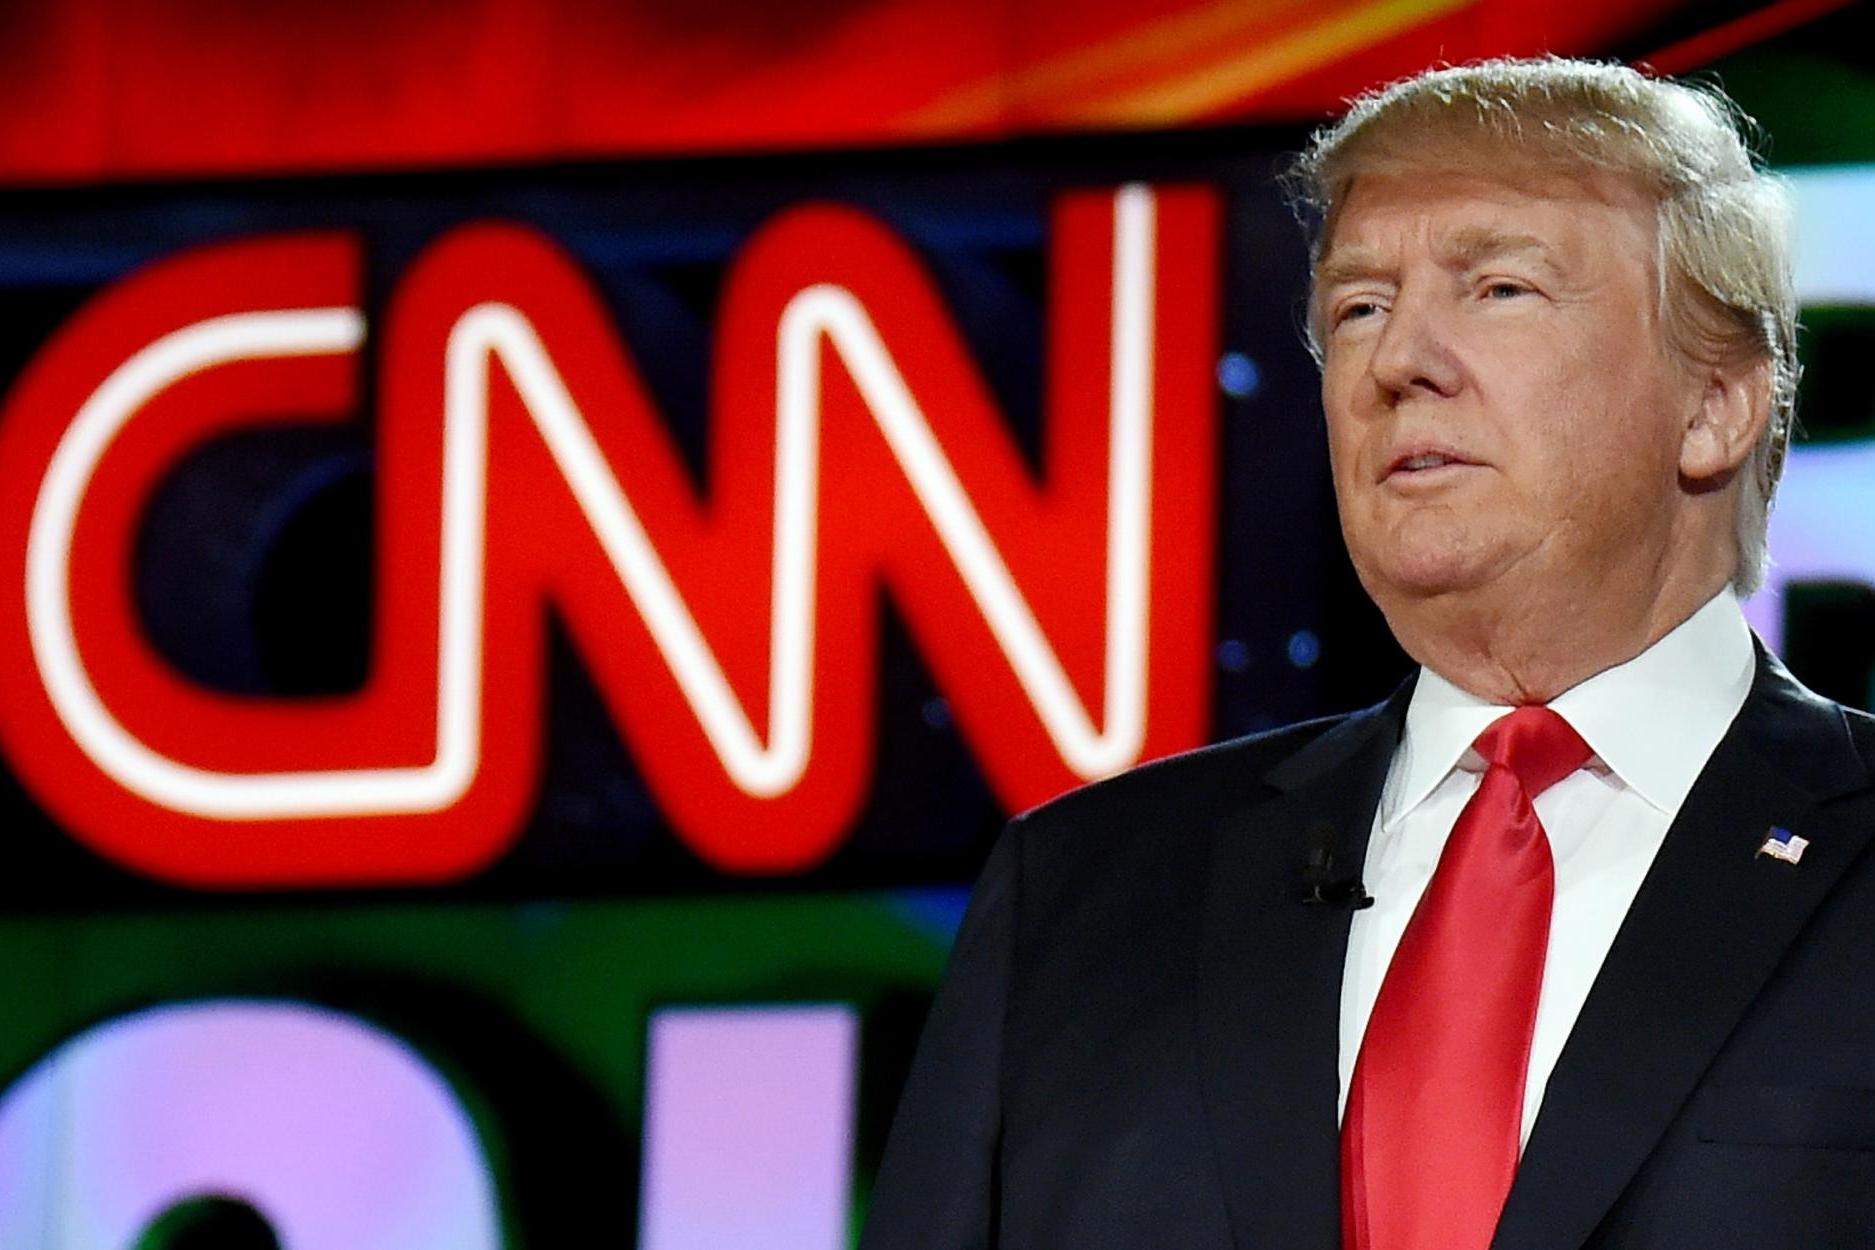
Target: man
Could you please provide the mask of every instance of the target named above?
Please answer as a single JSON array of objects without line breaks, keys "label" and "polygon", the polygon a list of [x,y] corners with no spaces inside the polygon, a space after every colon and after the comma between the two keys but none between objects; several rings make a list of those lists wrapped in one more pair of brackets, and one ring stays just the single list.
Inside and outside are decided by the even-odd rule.
[{"label": "man", "polygon": [[1790,429],[1796,370],[1785,214],[1778,185],[1754,168],[1721,98],[1619,67],[1551,59],[1443,69],[1377,92],[1317,137],[1297,176],[1320,221],[1311,312],[1340,517],[1357,573],[1421,672],[1385,706],[1169,759],[1065,797],[1012,823],[985,869],[922,1045],[874,1194],[865,1250],[1331,1247],[1389,1250],[1875,1246],[1875,858],[1875,722],[1806,693],[1752,640],[1736,602],[1760,577],[1766,513]]}]

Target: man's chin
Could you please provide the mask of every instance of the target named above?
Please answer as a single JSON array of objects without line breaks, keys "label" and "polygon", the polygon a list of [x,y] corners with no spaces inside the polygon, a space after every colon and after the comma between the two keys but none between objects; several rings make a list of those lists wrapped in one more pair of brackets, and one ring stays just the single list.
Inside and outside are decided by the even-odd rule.
[{"label": "man's chin", "polygon": [[1360,569],[1361,579],[1370,596],[1384,608],[1390,603],[1413,604],[1477,595],[1493,589],[1498,569],[1494,563],[1479,559],[1474,553],[1442,551],[1409,553]]}]

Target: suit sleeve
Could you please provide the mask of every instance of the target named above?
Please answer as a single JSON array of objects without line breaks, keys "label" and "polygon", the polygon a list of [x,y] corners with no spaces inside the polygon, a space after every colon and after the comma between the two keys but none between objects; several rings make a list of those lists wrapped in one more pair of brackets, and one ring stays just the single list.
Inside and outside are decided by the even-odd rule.
[{"label": "suit sleeve", "polygon": [[873,1191],[859,1250],[989,1250],[997,1245],[998,1155],[1001,1132],[1003,1033],[1013,950],[1020,861],[1018,821],[1003,832],[975,888],[905,1087]]}]

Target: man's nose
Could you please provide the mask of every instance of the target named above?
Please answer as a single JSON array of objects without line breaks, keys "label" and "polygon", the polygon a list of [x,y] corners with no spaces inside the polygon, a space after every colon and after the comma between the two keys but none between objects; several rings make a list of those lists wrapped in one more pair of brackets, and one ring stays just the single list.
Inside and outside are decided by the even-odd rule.
[{"label": "man's nose", "polygon": [[1400,291],[1388,313],[1369,363],[1369,371],[1386,401],[1394,402],[1413,397],[1449,397],[1458,391],[1461,374],[1450,340],[1449,310],[1441,308],[1428,293]]}]

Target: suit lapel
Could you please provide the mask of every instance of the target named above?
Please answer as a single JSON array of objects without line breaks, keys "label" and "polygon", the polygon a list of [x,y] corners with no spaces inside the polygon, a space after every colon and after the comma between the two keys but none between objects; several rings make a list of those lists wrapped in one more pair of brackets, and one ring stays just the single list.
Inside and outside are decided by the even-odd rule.
[{"label": "suit lapel", "polygon": [[[1761,653],[1753,691],[1679,812],[1620,930],[1554,1071],[1497,1233],[1493,1250],[1572,1250],[1583,1245],[1642,1165],[1818,903],[1870,838],[1871,828],[1831,818],[1828,800],[1868,788],[1869,774],[1838,708],[1802,689],[1776,661]],[[1774,825],[1810,840],[1796,866],[1754,854]]]},{"label": "suit lapel", "polygon": [[1269,773],[1263,798],[1227,815],[1215,829],[1206,887],[1200,960],[1200,1033],[1206,1105],[1237,1246],[1329,1247],[1339,1245],[1337,1070],[1339,995],[1351,914],[1346,907],[1302,903],[1302,870],[1312,845],[1323,841],[1324,823],[1335,835],[1339,863],[1359,869],[1411,684],[1384,705],[1350,717]]}]

